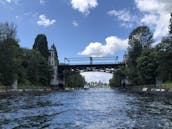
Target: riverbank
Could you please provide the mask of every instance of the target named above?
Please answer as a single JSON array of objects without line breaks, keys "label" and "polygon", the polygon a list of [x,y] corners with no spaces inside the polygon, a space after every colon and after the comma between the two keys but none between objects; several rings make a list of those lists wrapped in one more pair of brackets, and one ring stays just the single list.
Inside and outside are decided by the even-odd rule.
[{"label": "riverbank", "polygon": [[150,87],[142,86],[144,87],[140,86],[130,86],[132,87],[128,87],[124,89],[128,92],[136,93],[145,94],[160,95],[165,95],[172,96],[172,88],[160,88]]},{"label": "riverbank", "polygon": [[43,87],[39,86],[20,86],[16,89],[12,89],[14,88],[4,86],[0,86],[0,95],[6,94],[10,94],[25,93],[33,93],[48,92],[52,92],[56,91],[61,92],[59,91],[67,92],[72,90],[76,90],[73,88],[69,88],[59,89],[51,87],[46,86],[48,87],[43,86],[45,87],[41,86]]},{"label": "riverbank", "polygon": [[0,89],[0,95],[4,94],[8,94],[19,93],[25,93],[38,92],[48,92],[55,91],[53,89],[49,88],[44,88],[40,89]]}]

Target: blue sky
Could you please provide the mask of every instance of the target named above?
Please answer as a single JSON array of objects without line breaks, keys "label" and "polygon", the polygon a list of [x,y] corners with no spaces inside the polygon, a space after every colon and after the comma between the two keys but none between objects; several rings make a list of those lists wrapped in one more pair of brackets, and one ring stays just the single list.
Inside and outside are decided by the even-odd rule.
[{"label": "blue sky", "polygon": [[153,33],[155,41],[157,42],[164,36],[168,33],[168,25],[170,17],[170,12],[172,12],[172,4],[171,0],[0,0],[0,22],[6,22],[4,21],[13,22],[17,27],[17,37],[20,41],[20,47],[32,48],[33,43],[35,38],[37,34],[42,33],[46,34],[48,40],[49,46],[53,43],[55,44],[57,48],[60,61],[63,62],[64,57],[100,56],[98,57],[107,56],[114,56],[121,55],[127,50],[128,44],[128,36],[133,29],[140,25],[145,25],[149,26]]}]

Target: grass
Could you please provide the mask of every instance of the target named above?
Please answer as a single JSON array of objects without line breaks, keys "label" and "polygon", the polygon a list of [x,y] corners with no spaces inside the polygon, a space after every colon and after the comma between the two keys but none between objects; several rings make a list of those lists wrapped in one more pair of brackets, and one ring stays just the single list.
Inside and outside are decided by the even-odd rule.
[{"label": "grass", "polygon": [[25,82],[18,84],[18,89],[41,89],[46,88],[49,86],[45,86],[38,84],[34,84],[27,80]]},{"label": "grass", "polygon": [[165,82],[167,83],[163,83],[159,86],[161,87],[156,87],[156,85],[155,84],[149,85],[142,85],[136,87],[142,87],[155,88],[163,88],[167,89],[172,88],[172,82]]},{"label": "grass", "polygon": [[37,89],[48,88],[45,86],[38,85],[30,84],[21,84],[17,86],[19,87],[17,88],[22,89]]},{"label": "grass", "polygon": [[172,88],[172,82],[168,82],[161,84],[161,88],[168,88],[166,89],[171,88]]}]

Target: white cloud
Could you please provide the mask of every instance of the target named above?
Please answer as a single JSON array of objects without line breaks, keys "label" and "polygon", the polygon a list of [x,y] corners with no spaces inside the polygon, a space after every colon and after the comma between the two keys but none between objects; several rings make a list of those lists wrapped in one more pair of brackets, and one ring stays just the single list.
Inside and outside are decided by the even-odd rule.
[{"label": "white cloud", "polygon": [[4,5],[7,4],[11,4],[12,3],[17,5],[18,3],[19,5],[20,0],[0,0],[0,3]]},{"label": "white cloud", "polygon": [[120,20],[126,22],[130,22],[132,20],[132,16],[131,16],[129,11],[123,10],[118,10],[120,11],[115,10],[111,10],[107,13],[111,16],[114,16],[118,18]]},{"label": "white cloud", "polygon": [[71,0],[71,4],[73,9],[77,10],[82,13],[86,15],[88,15],[90,13],[90,9],[94,8],[98,6],[98,4],[97,0]]},{"label": "white cloud", "polygon": [[170,14],[172,11],[172,1],[170,0],[135,0],[136,7],[138,8],[141,13],[143,13],[144,16],[143,17],[140,21],[146,25],[150,26],[154,31],[154,37],[155,39],[159,39],[168,34],[168,28],[169,24]]},{"label": "white cloud", "polygon": [[145,14],[143,18],[141,19],[141,23],[147,24],[150,25],[156,25],[156,23],[158,20],[158,16],[157,15],[149,14]]},{"label": "white cloud", "polygon": [[134,25],[132,24],[137,21],[137,20],[136,16],[131,15],[131,14],[128,10],[122,9],[124,10],[112,10],[108,11],[108,13],[107,14],[116,18],[120,21],[120,25],[123,27],[130,28]]},{"label": "white cloud", "polygon": [[6,2],[11,3],[12,0],[6,0]]},{"label": "white cloud", "polygon": [[37,12],[26,12],[25,11],[24,16],[34,17],[32,18],[37,18],[39,15],[39,13]]},{"label": "white cloud", "polygon": [[51,20],[47,18],[46,17],[46,16],[42,14],[42,15],[39,16],[39,20],[37,22],[38,25],[41,26],[47,27],[54,24],[54,23],[57,21],[53,19]]},{"label": "white cloud", "polygon": [[128,39],[121,39],[115,36],[112,36],[108,37],[105,39],[106,43],[104,46],[102,43],[98,42],[93,42],[88,45],[83,51],[78,54],[83,55],[95,57],[102,57],[108,55],[112,55],[116,52],[120,51],[121,50],[125,50],[128,46]]},{"label": "white cloud", "polygon": [[19,19],[19,16],[17,15],[14,17],[17,19]]},{"label": "white cloud", "polygon": [[112,78],[112,74],[108,73],[100,72],[85,72],[80,74],[83,76],[84,76],[86,81],[89,82],[95,82],[96,80],[96,82],[100,81],[104,83],[108,83],[111,78]]},{"label": "white cloud", "polygon": [[79,24],[75,19],[72,23],[72,24],[74,27],[78,27],[79,25]]},{"label": "white cloud", "polygon": [[47,2],[44,0],[40,0],[40,4],[43,5]]}]

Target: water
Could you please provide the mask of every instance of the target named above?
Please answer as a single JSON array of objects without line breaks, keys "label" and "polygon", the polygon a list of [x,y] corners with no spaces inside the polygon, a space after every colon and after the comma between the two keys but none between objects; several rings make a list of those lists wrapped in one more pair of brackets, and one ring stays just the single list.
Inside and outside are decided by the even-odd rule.
[{"label": "water", "polygon": [[5,129],[29,129],[27,128],[36,129],[100,129],[172,129],[172,100],[158,96],[146,96],[135,94],[127,93],[115,90],[110,89],[97,88],[99,89],[80,90],[76,90],[68,92],[56,92],[36,94],[27,94],[0,96],[0,128]]}]

